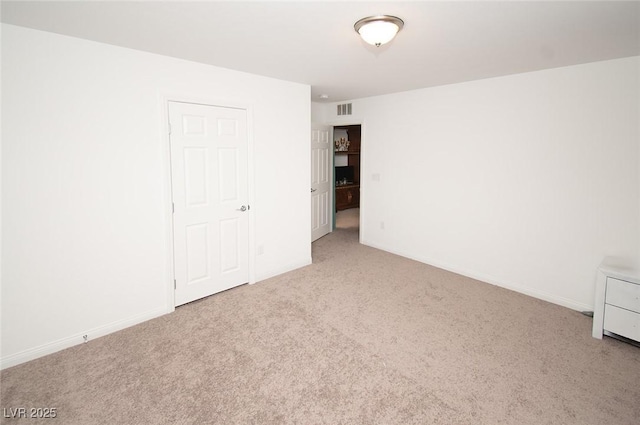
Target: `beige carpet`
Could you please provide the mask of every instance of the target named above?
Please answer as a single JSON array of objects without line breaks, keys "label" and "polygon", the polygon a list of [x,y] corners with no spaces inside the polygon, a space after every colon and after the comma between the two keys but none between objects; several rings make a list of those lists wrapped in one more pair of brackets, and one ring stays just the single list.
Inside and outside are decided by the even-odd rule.
[{"label": "beige carpet", "polygon": [[[341,229],[313,243],[314,265],[253,285],[240,287],[179,308],[175,313],[1,372],[1,408],[56,407],[58,419],[33,422],[69,424],[519,424],[639,424],[640,415],[640,348],[609,338],[600,341],[591,338],[591,320],[579,313],[357,244],[357,229]],[[29,423],[29,419],[11,420],[2,417],[2,423]]]},{"label": "beige carpet", "polygon": [[359,229],[359,208],[350,208],[352,209],[341,210],[336,213],[336,229],[343,229],[347,230],[352,229]]}]

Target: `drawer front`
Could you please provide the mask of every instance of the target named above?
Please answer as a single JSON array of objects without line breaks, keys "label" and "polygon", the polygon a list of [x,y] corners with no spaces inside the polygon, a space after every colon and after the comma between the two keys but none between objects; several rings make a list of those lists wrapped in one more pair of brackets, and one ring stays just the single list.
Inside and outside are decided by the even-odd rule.
[{"label": "drawer front", "polygon": [[605,302],[612,305],[636,312],[640,313],[640,286],[632,283],[609,277],[607,280],[606,297]]},{"label": "drawer front", "polygon": [[604,315],[604,329],[610,332],[632,339],[636,341],[640,341],[640,314],[636,313],[610,305],[606,305]]}]

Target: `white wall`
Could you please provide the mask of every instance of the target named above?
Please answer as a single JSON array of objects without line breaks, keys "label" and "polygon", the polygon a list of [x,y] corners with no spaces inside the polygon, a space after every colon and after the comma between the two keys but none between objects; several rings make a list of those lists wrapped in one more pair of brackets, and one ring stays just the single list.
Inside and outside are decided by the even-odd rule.
[{"label": "white wall", "polygon": [[325,113],[326,105],[322,103],[316,102],[311,102],[311,118],[312,122],[318,123],[322,123],[326,121]]},{"label": "white wall", "polygon": [[256,281],[310,263],[309,143],[310,115],[310,86],[291,83],[9,25],[2,25],[3,248],[2,253],[2,367],[6,367],[81,342],[83,334],[93,337],[172,311],[170,249],[170,209],[168,141],[164,131],[163,96],[241,103],[248,106],[253,124],[254,170],[252,214],[255,227],[254,249],[261,246],[265,253],[254,258]]},{"label": "white wall", "polygon": [[[593,309],[595,269],[606,254],[637,258],[640,254],[640,196],[639,57],[634,57],[419,90],[352,101],[354,114],[349,120],[363,120],[361,220],[361,242],[579,310]],[[345,118],[335,116],[335,104],[325,106],[326,121],[336,124]]]}]

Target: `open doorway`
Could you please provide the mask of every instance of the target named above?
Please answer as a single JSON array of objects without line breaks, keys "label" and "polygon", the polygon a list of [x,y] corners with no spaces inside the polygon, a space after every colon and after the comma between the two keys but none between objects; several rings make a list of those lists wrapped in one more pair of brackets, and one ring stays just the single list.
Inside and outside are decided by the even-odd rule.
[{"label": "open doorway", "polygon": [[360,199],[360,179],[361,125],[342,125],[333,127],[334,147],[334,170],[335,182],[334,207],[335,215],[334,224],[335,229],[359,231]]},{"label": "open doorway", "polygon": [[344,210],[336,212],[336,229],[346,230],[353,231],[359,231],[359,218],[360,208],[352,208],[350,209]]}]

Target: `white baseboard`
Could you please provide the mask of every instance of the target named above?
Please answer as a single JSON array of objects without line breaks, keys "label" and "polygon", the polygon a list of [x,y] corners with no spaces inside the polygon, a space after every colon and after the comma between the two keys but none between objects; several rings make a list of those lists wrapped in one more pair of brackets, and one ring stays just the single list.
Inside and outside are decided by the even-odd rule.
[{"label": "white baseboard", "polygon": [[296,262],[290,263],[284,266],[264,271],[258,274],[254,283],[256,283],[270,278],[299,268],[304,267],[311,264],[312,262],[311,258],[305,260]]},{"label": "white baseboard", "polygon": [[[78,345],[143,322],[171,312],[164,308],[156,309],[125,319],[94,328],[86,330],[80,333],[32,348],[4,357],[0,358],[0,370],[7,368],[54,353],[73,346]],[[83,339],[86,335],[88,340]]]},{"label": "white baseboard", "polygon": [[464,276],[510,290],[542,300],[578,311],[593,311],[593,306],[553,294],[533,289],[516,284],[497,280],[490,276],[463,269],[431,259],[423,257],[419,257],[388,248],[366,241],[361,241],[362,244],[423,263]]}]

